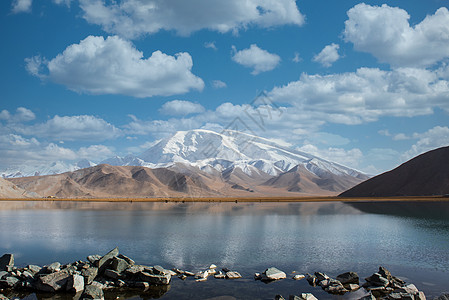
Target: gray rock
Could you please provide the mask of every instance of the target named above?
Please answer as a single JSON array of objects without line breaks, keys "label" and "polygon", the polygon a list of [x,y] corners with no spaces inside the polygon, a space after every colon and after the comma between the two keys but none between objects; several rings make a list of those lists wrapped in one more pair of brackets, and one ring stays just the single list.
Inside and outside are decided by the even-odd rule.
[{"label": "gray rock", "polygon": [[285,300],[285,298],[281,295],[276,295],[274,299],[275,300]]},{"label": "gray rock", "polygon": [[286,278],[286,273],[274,267],[271,267],[267,269],[262,273],[262,280],[265,281],[270,281],[284,279]]},{"label": "gray rock", "polygon": [[81,297],[83,299],[95,299],[104,300],[104,295],[103,290],[99,287],[95,285],[89,285],[87,286],[86,286],[83,293]]},{"label": "gray rock", "polygon": [[12,254],[5,254],[1,257],[0,258],[0,271],[6,271],[11,272],[14,266],[14,255]]},{"label": "gray rock", "polygon": [[140,272],[139,275],[141,280],[147,282],[148,282],[151,284],[163,285],[167,285],[169,284],[171,279],[171,275],[170,274],[164,275],[151,274],[147,272]]},{"label": "gray rock", "polygon": [[318,300],[313,294],[309,293],[302,293],[299,297],[300,299],[305,300]]},{"label": "gray rock", "polygon": [[213,276],[215,277],[213,278],[220,279],[224,279],[226,278],[226,274],[223,274],[221,271],[219,272]]},{"label": "gray rock", "polygon": [[121,258],[115,257],[113,257],[110,265],[110,269],[116,271],[117,273],[121,273],[131,266],[131,264],[126,260]]},{"label": "gray rock", "polygon": [[148,282],[142,282],[138,281],[140,282],[134,282],[132,285],[133,287],[146,290],[147,289],[151,286],[150,285]]},{"label": "gray rock", "polygon": [[301,280],[305,278],[305,275],[299,274],[295,275],[294,275],[292,279],[295,280]]},{"label": "gray rock", "polygon": [[96,260],[96,265],[99,269],[99,273],[102,274],[102,273],[107,267],[110,262],[111,262],[112,258],[116,257],[119,255],[119,251],[118,247],[116,247],[103,256],[97,261]]},{"label": "gray rock", "polygon": [[419,291],[418,294],[415,295],[415,300],[426,300],[426,297],[424,293],[425,292]]},{"label": "gray rock", "polygon": [[[289,295],[289,300],[300,300],[302,299],[298,296],[294,295]],[[284,299],[283,297],[282,299]]]},{"label": "gray rock", "polygon": [[153,273],[157,275],[166,275],[171,274],[170,271],[158,265],[157,265],[153,267]]},{"label": "gray rock", "polygon": [[395,289],[395,292],[403,293],[416,294],[419,292],[419,291],[414,284],[409,284],[397,289]]},{"label": "gray rock", "polygon": [[34,275],[28,271],[24,271],[21,276],[22,278],[26,280],[30,280],[34,279]]},{"label": "gray rock", "polygon": [[42,276],[39,277],[37,282],[36,287],[39,291],[50,292],[54,292],[62,290],[66,287],[67,281],[70,276],[67,272],[59,271],[61,272],[57,272]]},{"label": "gray rock", "polygon": [[449,300],[449,294],[443,294],[438,297],[434,298],[434,300]]},{"label": "gray rock", "polygon": [[116,271],[110,269],[106,269],[104,272],[104,276],[107,278],[114,279],[119,279],[121,274]]},{"label": "gray rock", "polygon": [[47,266],[45,266],[45,270],[47,273],[51,273],[58,272],[61,270],[61,264],[59,262],[55,262]]},{"label": "gray rock", "polygon": [[255,273],[254,275],[254,279],[257,280],[261,280],[262,279],[262,275],[259,273]]},{"label": "gray rock", "polygon": [[317,283],[317,279],[315,275],[312,275],[308,273],[306,275],[306,279],[311,286],[316,286],[318,282]]},{"label": "gray rock", "polygon": [[337,276],[336,279],[340,281],[343,285],[348,284],[359,284],[359,277],[357,273],[353,272],[347,272]]},{"label": "gray rock", "polygon": [[34,265],[28,265],[27,267],[28,271],[34,275],[35,275],[40,272],[42,268],[40,266]]},{"label": "gray rock", "polygon": [[97,265],[97,263],[101,258],[101,256],[99,255],[89,255],[87,258],[88,261],[93,265]]},{"label": "gray rock", "polygon": [[119,253],[118,258],[125,260],[129,265],[135,265],[135,261],[128,257],[122,254],[120,254]]},{"label": "gray rock", "polygon": [[331,278],[324,273],[319,272],[315,272],[315,275],[317,279],[317,281],[321,281],[330,279]]},{"label": "gray rock", "polygon": [[10,274],[6,271],[0,271],[0,278],[1,280],[4,276]]},{"label": "gray rock", "polygon": [[358,300],[376,300],[376,297],[370,293],[370,294],[363,297]]},{"label": "gray rock", "polygon": [[86,286],[91,284],[94,280],[96,277],[98,273],[98,268],[94,267],[90,267],[86,269],[81,270],[81,274],[84,278],[84,282]]},{"label": "gray rock", "polygon": [[84,290],[84,277],[80,275],[71,275],[68,279],[66,289],[67,291],[76,293],[80,292]]},{"label": "gray rock", "polygon": [[184,274],[187,276],[193,276],[196,275],[192,272],[188,271],[184,271]]},{"label": "gray rock", "polygon": [[241,274],[238,272],[234,271],[230,271],[226,273],[226,278],[229,279],[237,279],[242,278]]},{"label": "gray rock", "polygon": [[4,276],[2,280],[0,280],[0,287],[9,288],[13,288],[17,286],[20,282],[21,281],[17,278],[12,276]]},{"label": "gray rock", "polygon": [[178,278],[181,278],[179,279],[184,280],[188,277],[184,274],[180,274],[179,276],[178,274]]},{"label": "gray rock", "polygon": [[360,289],[360,286],[357,284],[345,284],[344,286],[347,290],[352,291],[354,291]]},{"label": "gray rock", "polygon": [[374,273],[374,274],[367,278],[364,279],[371,285],[377,286],[381,286],[385,287],[389,284],[389,280],[381,275],[380,273]]}]

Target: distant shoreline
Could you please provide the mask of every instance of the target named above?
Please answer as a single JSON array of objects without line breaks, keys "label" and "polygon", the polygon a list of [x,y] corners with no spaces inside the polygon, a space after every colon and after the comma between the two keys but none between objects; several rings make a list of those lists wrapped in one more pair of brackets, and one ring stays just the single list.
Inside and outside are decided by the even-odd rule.
[{"label": "distant shoreline", "polygon": [[218,203],[222,202],[229,203],[233,202],[238,203],[269,203],[308,202],[409,202],[440,201],[449,202],[449,197],[438,195],[440,196],[409,196],[387,197],[340,197],[334,196],[322,197],[318,196],[290,197],[203,197],[199,198],[191,197],[166,197],[144,198],[0,198],[0,201],[43,201],[47,202],[58,201],[67,202],[65,201],[88,202],[147,202],[186,203],[205,203],[209,202],[214,203]]}]

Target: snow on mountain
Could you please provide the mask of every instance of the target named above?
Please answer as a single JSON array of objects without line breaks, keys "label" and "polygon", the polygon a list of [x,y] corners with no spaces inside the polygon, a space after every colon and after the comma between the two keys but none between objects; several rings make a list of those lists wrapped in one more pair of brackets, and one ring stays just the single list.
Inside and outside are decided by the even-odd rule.
[{"label": "snow on mountain", "polygon": [[25,177],[32,176],[49,175],[58,174],[90,167],[95,166],[96,164],[86,159],[84,159],[74,164],[69,164],[61,161],[57,161],[50,164],[36,165],[26,165],[16,168],[9,168],[1,172],[1,177],[6,178]]}]

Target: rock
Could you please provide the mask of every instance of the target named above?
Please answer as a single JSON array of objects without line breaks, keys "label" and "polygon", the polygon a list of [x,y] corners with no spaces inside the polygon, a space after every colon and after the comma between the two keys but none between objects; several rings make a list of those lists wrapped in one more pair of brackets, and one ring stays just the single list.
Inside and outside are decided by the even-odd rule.
[{"label": "rock", "polygon": [[183,270],[176,268],[174,268],[170,269],[178,275],[184,274],[185,272]]},{"label": "rock", "polygon": [[9,298],[8,298],[2,294],[0,294],[0,300],[9,300]]},{"label": "rock", "polygon": [[70,276],[68,273],[61,271],[42,276],[39,277],[37,282],[36,287],[39,291],[50,292],[55,292],[64,289]]},{"label": "rock", "polygon": [[122,254],[120,254],[119,253],[118,258],[125,260],[129,265],[135,265],[135,261],[128,257]]},{"label": "rock", "polygon": [[360,289],[360,286],[357,284],[345,284],[344,286],[347,290],[352,291],[354,291]]},{"label": "rock", "polygon": [[313,294],[309,293],[302,293],[299,297],[300,299],[305,300],[318,300]]},{"label": "rock", "polygon": [[24,271],[21,276],[23,279],[28,280],[33,280],[34,278],[33,274],[32,274],[28,271]]},{"label": "rock", "polygon": [[285,300],[285,298],[281,295],[276,295],[274,299],[275,300]]},{"label": "rock", "polygon": [[169,284],[171,279],[171,275],[170,274],[162,275],[155,274],[151,274],[147,272],[140,272],[139,275],[141,280],[147,282],[148,282],[151,284],[163,285],[167,285]]},{"label": "rock", "polygon": [[192,272],[188,271],[184,271],[184,274],[187,276],[193,276],[196,275]]},{"label": "rock", "polygon": [[209,275],[209,270],[205,270],[207,271],[201,271],[196,273],[195,276],[196,279],[204,279],[208,277]]},{"label": "rock", "polygon": [[379,266],[379,270],[378,272],[381,276],[385,278],[389,281],[392,279],[392,276],[390,271],[389,271],[385,268],[381,266],[380,268]]},{"label": "rock", "polygon": [[312,275],[308,273],[306,275],[306,279],[311,286],[316,286],[317,284],[317,279],[315,275]]},{"label": "rock", "polygon": [[113,249],[106,254],[97,261],[96,260],[96,265],[99,269],[99,273],[102,274],[103,272],[108,266],[112,259],[113,258],[119,255],[119,251],[118,247],[117,247]]},{"label": "rock", "polygon": [[170,271],[158,265],[157,265],[153,267],[153,273],[157,275],[167,275],[171,274]]},{"label": "rock", "polygon": [[87,260],[93,265],[97,265],[97,263],[101,258],[101,256],[99,255],[89,255],[88,257],[87,255]]},{"label": "rock", "polygon": [[286,273],[274,267],[271,267],[267,269],[262,273],[262,280],[266,281],[270,281],[284,279],[286,278]]},{"label": "rock", "polygon": [[215,269],[218,267],[214,264],[211,264],[209,267],[209,269]]},{"label": "rock", "polygon": [[302,299],[298,296],[294,295],[289,295],[289,300],[300,300]]},{"label": "rock", "polygon": [[55,262],[47,266],[45,266],[45,272],[48,273],[52,273],[59,272],[61,269],[61,264],[59,262]]},{"label": "rock", "polygon": [[376,300],[376,297],[370,293],[370,294],[363,297],[358,300]]},{"label": "rock", "polygon": [[20,282],[21,281],[17,278],[12,276],[4,276],[3,279],[0,280],[0,287],[7,288],[13,288],[17,286]]},{"label": "rock", "polygon": [[349,291],[345,289],[343,285],[330,285],[324,289],[327,293],[331,294],[340,295],[345,293]]},{"label": "rock", "polygon": [[295,275],[294,275],[292,279],[295,280],[301,280],[305,278],[305,275],[299,274]]},{"label": "rock", "polygon": [[98,268],[94,267],[90,267],[86,269],[81,270],[81,274],[84,278],[84,282],[86,286],[91,284],[94,280],[96,277],[98,273]]},{"label": "rock", "polygon": [[359,277],[357,273],[353,272],[347,272],[337,276],[336,279],[340,281],[343,285],[348,284],[359,284]]},{"label": "rock", "polygon": [[68,278],[67,283],[66,291],[77,293],[80,292],[84,290],[84,277],[80,275],[72,275]]},{"label": "rock", "polygon": [[226,278],[226,274],[223,274],[221,271],[219,272],[213,276],[215,277],[213,278],[220,279],[224,279]]},{"label": "rock", "polygon": [[39,266],[35,265],[28,265],[27,268],[30,273],[34,275],[35,275],[41,271],[43,269]]},{"label": "rock", "polygon": [[6,271],[11,272],[14,266],[14,255],[12,254],[5,254],[1,257],[0,258],[0,271]]},{"label": "rock", "polygon": [[449,300],[449,294],[443,294],[438,297],[433,300]]},{"label": "rock", "polygon": [[125,273],[131,276],[132,277],[137,277],[140,272],[144,271],[144,267],[140,265],[133,265],[126,269]]},{"label": "rock", "polygon": [[0,279],[1,279],[6,275],[8,275],[8,272],[6,271],[0,271]]},{"label": "rock", "polygon": [[184,280],[188,277],[184,274],[181,274],[177,277],[180,278],[182,280]]},{"label": "rock", "polygon": [[415,295],[415,300],[426,300],[426,297],[424,293],[425,292],[419,291],[418,294]]},{"label": "rock", "polygon": [[81,299],[97,299],[104,300],[104,294],[102,289],[95,285],[88,285],[84,290],[83,294],[81,295]]},{"label": "rock", "polygon": [[151,285],[147,282],[142,282],[138,281],[140,282],[134,282],[132,285],[133,287],[143,289],[145,290],[149,288],[150,286]]},{"label": "rock", "polygon": [[384,297],[389,294],[393,292],[393,289],[388,287],[375,287],[373,288],[369,288],[369,291],[377,298]]},{"label": "rock", "polygon": [[225,267],[226,268],[222,268],[222,271],[225,273],[230,272],[228,271],[232,271],[231,270]]},{"label": "rock", "polygon": [[112,270],[118,272],[116,273],[121,273],[131,266],[131,265],[127,260],[117,257],[113,257],[109,268]]},{"label": "rock", "polygon": [[226,273],[226,278],[229,279],[237,279],[242,278],[241,274],[237,272],[233,271],[230,271]]},{"label": "rock", "polygon": [[323,273],[319,272],[315,272],[315,276],[316,276],[318,282],[325,280],[331,279],[330,278],[330,277]]},{"label": "rock", "polygon": [[255,273],[254,275],[254,279],[257,280],[261,280],[262,279],[262,275],[259,273]]},{"label": "rock", "polygon": [[402,293],[417,294],[419,291],[414,284],[409,284],[407,285],[402,287],[398,289],[395,289],[395,293]]},{"label": "rock", "polygon": [[113,279],[117,279],[120,278],[120,273],[119,273],[116,271],[110,269],[106,269],[104,272],[104,276],[107,278]]},{"label": "rock", "polygon": [[381,286],[385,287],[389,284],[389,280],[381,275],[380,273],[374,273],[374,274],[367,278],[364,279],[371,285],[377,286]]}]

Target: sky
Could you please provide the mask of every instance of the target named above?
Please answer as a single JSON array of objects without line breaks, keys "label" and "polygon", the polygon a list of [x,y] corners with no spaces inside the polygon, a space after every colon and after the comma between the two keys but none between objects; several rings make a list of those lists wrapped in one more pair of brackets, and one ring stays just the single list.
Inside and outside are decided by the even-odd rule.
[{"label": "sky", "polygon": [[6,0],[0,2],[0,31],[3,41],[0,50],[0,170],[47,164],[57,161],[70,162],[88,159],[96,163],[115,155],[140,154],[156,141],[177,131],[202,128],[220,132],[224,129],[235,129],[276,140],[285,145],[374,175],[391,169],[419,154],[449,144],[449,0],[344,1],[326,0],[226,0],[119,0],[113,1],[91,0]]}]

